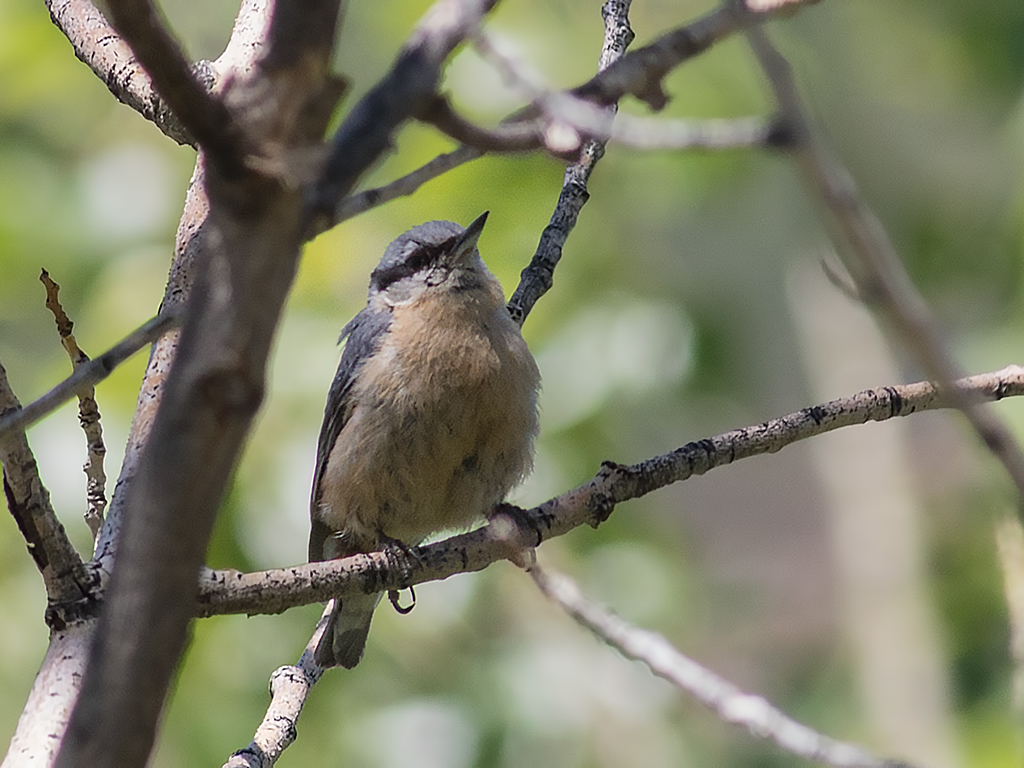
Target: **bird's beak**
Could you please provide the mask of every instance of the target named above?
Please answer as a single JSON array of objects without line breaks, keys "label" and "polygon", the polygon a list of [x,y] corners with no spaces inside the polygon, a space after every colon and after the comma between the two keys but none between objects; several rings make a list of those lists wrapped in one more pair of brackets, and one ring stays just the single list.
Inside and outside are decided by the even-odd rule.
[{"label": "bird's beak", "polygon": [[452,257],[452,263],[463,264],[467,262],[470,256],[476,248],[481,234],[488,217],[490,211],[486,211],[471,223],[453,248]]}]

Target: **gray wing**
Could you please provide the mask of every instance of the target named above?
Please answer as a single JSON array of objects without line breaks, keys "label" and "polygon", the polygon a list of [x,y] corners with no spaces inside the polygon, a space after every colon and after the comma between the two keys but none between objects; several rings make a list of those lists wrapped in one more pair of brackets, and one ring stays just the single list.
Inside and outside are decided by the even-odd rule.
[{"label": "gray wing", "polygon": [[358,313],[344,328],[339,341],[346,340],[340,363],[328,394],[324,418],[320,433],[310,506],[311,526],[309,545],[309,561],[323,560],[323,544],[333,531],[320,520],[318,510],[321,494],[321,483],[330,454],[339,435],[350,417],[353,407],[350,397],[352,388],[364,361],[376,352],[383,340],[391,321],[391,312],[387,310],[371,311],[368,306]]}]

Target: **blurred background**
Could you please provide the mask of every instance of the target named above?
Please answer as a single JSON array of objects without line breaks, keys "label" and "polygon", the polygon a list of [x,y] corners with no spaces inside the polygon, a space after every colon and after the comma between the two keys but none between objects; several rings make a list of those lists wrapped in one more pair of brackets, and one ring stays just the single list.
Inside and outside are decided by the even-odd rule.
[{"label": "blurred background", "polygon": [[[851,429],[733,465],[621,506],[599,530],[582,529],[540,548],[539,560],[577,577],[588,594],[826,734],[937,768],[1017,766],[1022,754],[1014,724],[1006,618],[992,522],[1014,504],[1009,483],[958,417],[925,413],[903,421]],[[741,150],[713,154],[611,147],[591,179],[591,194],[549,292],[523,329],[543,372],[542,426],[535,471],[512,500],[530,506],[590,479],[603,459],[630,462],[864,388],[919,379],[911,359],[827,281],[820,263],[836,261],[817,213],[783,154]],[[854,175],[943,323],[958,358],[973,373],[1023,361],[1024,6],[1017,0],[821,3],[769,28],[794,67],[821,130]],[[635,663],[624,661],[546,602],[523,573],[505,563],[421,588],[411,616],[380,607],[364,660],[355,671],[328,673],[310,697],[282,766],[344,765],[394,767],[789,766],[797,760],[719,720]],[[0,0],[0,357],[22,402],[32,401],[69,372],[37,275],[44,266],[58,283],[83,350],[98,354],[157,311],[193,156],[119,103],[81,63],[36,0]],[[267,400],[218,523],[209,564],[251,571],[305,560],[310,480],[324,401],[339,356],[337,332],[364,303],[368,274],[391,239],[414,224],[439,217],[466,223],[486,209],[492,212],[480,249],[510,295],[557,200],[564,165],[540,155],[483,158],[434,181],[414,195],[344,224],[308,246],[278,336]],[[220,617],[199,622],[167,713],[154,767],[218,765],[247,743],[265,711],[271,671],[297,658],[320,612],[315,605],[274,617]],[[507,0],[488,23],[499,42],[561,88],[593,74],[603,30],[598,0]],[[7,744],[47,644],[42,584],[10,516],[0,519],[0,744]],[[725,42],[667,78],[673,117],[745,117],[770,111],[767,89],[743,40]],[[428,0],[350,4],[336,63],[353,84],[345,109],[381,75]],[[57,510],[77,544],[87,549],[83,438],[71,405],[34,427],[29,436]],[[463,50],[447,70],[446,86],[470,115],[492,123],[519,104],[513,91],[471,51]],[[235,9],[228,0],[166,0],[163,7],[192,58],[214,58],[226,42]],[[145,359],[140,353],[98,388],[112,491]],[[452,147],[432,130],[412,124],[366,185],[382,184]],[[712,8],[711,2],[636,0],[631,16],[638,46]],[[997,406],[1019,435],[1024,429],[1024,403]]]}]

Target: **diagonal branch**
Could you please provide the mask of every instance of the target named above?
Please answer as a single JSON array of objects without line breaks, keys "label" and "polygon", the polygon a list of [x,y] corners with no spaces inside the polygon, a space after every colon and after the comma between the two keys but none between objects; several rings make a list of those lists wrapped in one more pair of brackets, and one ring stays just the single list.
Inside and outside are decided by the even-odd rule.
[{"label": "diagonal branch", "polygon": [[107,378],[113,370],[148,344],[154,342],[179,323],[181,313],[174,311],[165,311],[145,323],[103,354],[76,367],[73,374],[42,396],[23,408],[19,408],[0,415],[0,440],[25,429],[58,408],[81,391],[91,387]]},{"label": "diagonal branch", "polygon": [[[89,586],[84,573],[82,560],[68,538],[50,503],[49,495],[42,483],[36,462],[23,431],[17,431],[0,441],[0,463],[3,469],[3,488],[9,509],[25,540],[30,554],[43,578],[50,607],[47,618],[55,628],[60,629],[68,622],[60,610],[53,611],[52,606],[74,606],[89,594]],[[8,382],[5,369],[0,363],[0,416],[21,406]]]},{"label": "diagonal branch", "polygon": [[185,131],[215,159],[233,165],[240,165],[242,157],[241,135],[223,103],[205,89],[196,77],[189,62],[184,57],[177,43],[165,27],[159,13],[150,0],[110,0],[108,6],[114,28],[119,32],[151,80],[153,88],[180,121]]},{"label": "diagonal branch", "polygon": [[832,739],[789,717],[762,697],[748,693],[680,652],[661,635],[629,624],[606,609],[588,600],[573,581],[564,575],[548,571],[534,564],[528,570],[541,592],[577,622],[628,659],[641,662],[656,675],[666,680],[716,713],[724,722],[743,727],[753,736],[769,740],[790,754],[837,768],[911,768],[908,764],[876,757],[861,747]]},{"label": "diagonal branch", "polygon": [[296,664],[278,668],[272,675],[270,681],[271,703],[249,746],[232,754],[222,768],[269,768],[275,764],[285,749],[295,741],[297,730],[297,721],[310,691],[323,675],[324,669],[315,662],[314,653],[325,628],[333,606],[328,604],[311,638]]},{"label": "diagonal branch", "polygon": [[976,400],[970,398],[954,382],[964,376],[961,367],[951,355],[939,326],[923,298],[913,284],[881,223],[861,197],[852,176],[813,134],[789,64],[774,48],[763,30],[754,28],[748,32],[750,42],[775,95],[793,141],[793,156],[808,188],[825,210],[839,252],[847,256],[848,267],[857,284],[860,297],[889,321],[927,374],[947,390],[951,405],[962,411],[980,439],[1003,465],[1018,491],[1018,516],[1024,521],[1024,452],[1006,425]]},{"label": "diagonal branch", "polygon": [[[584,144],[576,161],[566,169],[560,194],[549,223],[542,232],[537,248],[528,266],[522,271],[520,281],[507,306],[515,322],[521,326],[537,301],[552,287],[554,271],[561,257],[564,245],[575,226],[582,208],[590,197],[586,186],[594,167],[604,154],[605,146],[601,140],[591,140]],[[598,66],[600,71],[605,71],[616,62],[621,60],[634,37],[628,18],[631,0],[607,0],[602,7],[602,16],[605,26],[604,40]],[[613,117],[617,108],[614,101],[607,111],[609,118]]]},{"label": "diagonal branch", "polygon": [[483,156],[483,152],[475,148],[464,145],[450,152],[439,155],[419,168],[381,187],[366,190],[341,198],[335,210],[334,217],[335,223],[340,223],[400,197],[411,195],[423,185],[457,167]]},{"label": "diagonal branch", "polygon": [[[748,427],[689,443],[673,451],[630,466],[606,462],[593,480],[525,512],[509,508],[507,514],[497,514],[485,527],[416,549],[416,564],[409,570],[395,567],[382,552],[245,574],[234,570],[206,571],[199,582],[197,616],[274,613],[347,594],[405,588],[411,584],[447,578],[458,573],[479,571],[498,560],[516,558],[525,546],[532,547],[584,524],[596,527],[610,515],[615,505],[745,458],[775,452],[791,444],[844,427],[952,407],[950,393],[927,381],[872,389]],[[957,382],[958,391],[974,403],[1024,395],[1024,366],[1011,366],[999,371],[973,376]]]},{"label": "diagonal branch", "polygon": [[351,111],[333,137],[329,156],[309,199],[306,238],[310,239],[334,225],[339,201],[348,194],[362,175],[391,146],[396,129],[408,119],[418,114],[433,100],[443,64],[451,53],[477,26],[481,18],[496,5],[498,0],[439,0],[422,20],[403,47],[389,72]]},{"label": "diagonal branch", "polygon": [[751,0],[724,0],[721,6],[695,21],[664,34],[652,43],[629,53],[585,83],[571,90],[572,95],[602,105],[612,105],[626,95],[633,95],[656,110],[662,109],[669,100],[662,87],[662,80],[671,70],[688,60],[702,53],[723,39],[783,13],[790,14],[802,7],[815,3],[819,0],[789,0],[785,2],[768,3]]},{"label": "diagonal branch", "polygon": [[484,152],[521,152],[545,147],[554,155],[564,158],[575,157],[579,147],[579,137],[573,132],[562,142],[556,133],[549,132],[540,120],[506,120],[494,128],[486,128],[476,124],[458,113],[446,97],[438,95],[416,115],[423,122],[433,126],[450,138]]},{"label": "diagonal branch", "polygon": [[117,99],[151,121],[166,135],[180,144],[194,145],[194,140],[180,121],[156,93],[150,78],[126,42],[121,38],[99,10],[88,0],[46,0],[53,24],[67,37],[77,57],[91,69]]}]

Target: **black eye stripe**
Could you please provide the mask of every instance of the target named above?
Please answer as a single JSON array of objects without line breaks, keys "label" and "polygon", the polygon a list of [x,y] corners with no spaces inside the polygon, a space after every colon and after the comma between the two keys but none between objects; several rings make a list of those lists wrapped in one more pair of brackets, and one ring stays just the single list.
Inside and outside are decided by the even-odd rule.
[{"label": "black eye stripe", "polygon": [[371,285],[378,291],[386,290],[390,285],[403,279],[411,276],[435,264],[444,253],[451,248],[453,244],[460,236],[456,235],[440,243],[434,244],[419,244],[413,249],[409,253],[402,262],[373,270],[371,277]]}]

